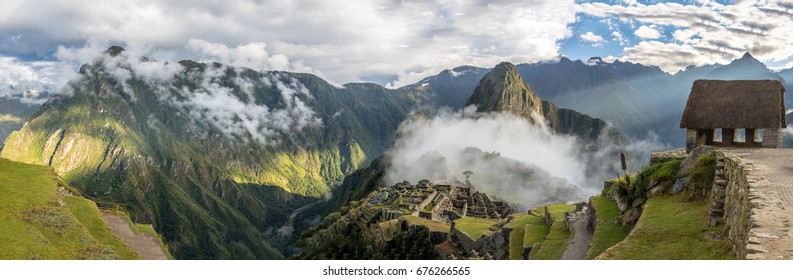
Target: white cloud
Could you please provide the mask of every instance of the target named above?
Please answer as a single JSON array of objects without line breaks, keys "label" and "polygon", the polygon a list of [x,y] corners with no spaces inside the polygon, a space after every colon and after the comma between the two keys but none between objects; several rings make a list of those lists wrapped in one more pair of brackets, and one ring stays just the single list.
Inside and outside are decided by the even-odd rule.
[{"label": "white cloud", "polygon": [[628,44],[628,40],[621,33],[617,31],[613,31],[612,34],[611,34],[615,41],[619,42],[620,45],[623,46]]},{"label": "white cloud", "polygon": [[224,44],[208,42],[200,39],[190,39],[187,43],[186,47],[190,50],[200,55],[205,58],[204,60],[212,61],[242,67],[250,68],[257,71],[268,70],[289,70],[289,59],[285,56],[281,54],[271,55],[267,52],[265,43],[261,42],[257,42],[241,44],[234,48],[230,48]]},{"label": "white cloud", "polygon": [[21,102],[41,104],[46,101],[45,97],[40,94],[44,91],[51,91],[55,83],[53,79],[57,77],[56,62],[46,62],[42,61],[36,62],[24,62],[11,57],[0,56],[0,97],[9,97],[18,98]]},{"label": "white cloud", "polygon": [[[649,159],[649,152],[669,149],[659,143],[657,136],[653,135],[647,139],[632,139],[627,147],[615,145],[605,132],[596,141],[582,141],[573,136],[556,134],[547,127],[542,116],[534,115],[535,124],[510,113],[476,113],[475,107],[471,106],[457,112],[442,110],[435,115],[423,114],[419,117],[413,116],[401,124],[393,145],[388,153],[390,164],[384,175],[386,183],[391,184],[405,180],[415,182],[421,179],[448,179],[449,175],[459,177],[464,170],[473,171],[472,181],[479,189],[513,203],[528,207],[550,202],[583,199],[602,190],[602,182],[619,174],[618,156],[621,151],[627,155],[630,169],[637,168]],[[597,149],[592,149],[589,145],[597,145]],[[444,157],[445,162],[437,160]]]},{"label": "white cloud", "polygon": [[663,3],[648,5],[611,5],[604,3],[584,3],[579,5],[578,11],[592,16],[606,18],[618,18],[624,22],[636,23],[641,26],[634,32],[637,36],[647,39],[661,39],[657,28],[677,28],[672,34],[674,41],[663,42],[645,41],[632,46],[626,46],[623,52],[625,59],[645,64],[656,65],[669,72],[676,72],[691,64],[699,66],[706,64],[725,63],[740,57],[743,53],[748,52],[763,62],[781,62],[793,57],[793,36],[788,35],[793,33],[793,4],[788,0],[771,0],[767,1],[738,1],[734,4],[725,5],[712,1],[699,1],[695,4]]},{"label": "white cloud", "polygon": [[364,80],[371,76],[396,76],[392,84],[396,86],[414,82],[448,68],[466,64],[490,66],[502,61],[529,62],[551,59],[559,55],[559,40],[573,36],[567,25],[575,21],[575,0],[493,1],[464,0],[460,1],[417,2],[384,0],[366,1],[233,1],[220,3],[216,1],[139,1],[107,0],[89,4],[74,0],[60,1],[20,1],[5,3],[0,18],[0,35],[17,39],[0,42],[0,52],[7,53],[47,55],[60,44],[71,49],[86,44],[85,38],[100,42],[135,43],[145,44],[181,59],[206,59],[221,57],[240,64],[268,69],[323,73],[326,78],[341,83]]},{"label": "white cloud", "polygon": [[590,31],[581,35],[580,36],[581,40],[588,42],[593,43],[593,46],[601,46],[601,44],[605,41],[602,36],[595,34]]},{"label": "white cloud", "polygon": [[[322,125],[322,121],[302,100],[306,98],[312,98],[307,88],[295,79],[279,74],[268,74],[259,80],[252,80],[239,76],[240,69],[233,69],[237,76],[228,77],[227,67],[215,67],[210,64],[202,73],[187,73],[185,77],[200,86],[194,90],[185,88],[177,89],[177,95],[168,90],[162,92],[157,96],[164,102],[174,106],[193,120],[195,125],[209,124],[220,130],[229,140],[246,142],[250,139],[262,144],[279,144],[281,135],[289,135],[299,132],[308,127],[318,127]],[[279,92],[282,102],[283,108],[271,108],[257,100],[253,92],[260,88],[274,88]],[[239,88],[223,86],[220,82],[225,79],[232,79]],[[247,96],[246,100],[240,99],[238,91],[242,91]]]},{"label": "white cloud", "polygon": [[641,38],[650,39],[657,39],[661,37],[662,35],[660,32],[653,27],[649,26],[643,25],[634,31],[634,35],[635,35]]}]

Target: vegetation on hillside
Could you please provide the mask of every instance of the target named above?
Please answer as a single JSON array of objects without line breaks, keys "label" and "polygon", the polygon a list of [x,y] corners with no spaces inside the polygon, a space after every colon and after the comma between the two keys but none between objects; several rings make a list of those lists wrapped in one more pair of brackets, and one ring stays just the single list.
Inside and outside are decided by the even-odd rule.
[{"label": "vegetation on hillside", "polygon": [[[1,156],[24,162],[52,166],[59,174],[83,193],[98,200],[122,204],[135,220],[152,224],[176,257],[184,259],[221,259],[284,258],[282,254],[270,245],[277,244],[282,249],[292,245],[297,235],[280,235],[275,232],[294,210],[317,201],[330,191],[332,185],[381,154],[390,145],[398,125],[407,115],[411,107],[422,98],[409,90],[391,90],[368,84],[350,84],[343,87],[333,86],[313,75],[263,72],[185,61],[178,63],[182,70],[168,80],[154,81],[122,64],[112,66],[133,73],[127,80],[118,78],[108,62],[119,58],[108,56],[82,68],[81,77],[67,86],[72,95],[55,98],[40,108],[25,126],[8,137]],[[278,134],[271,143],[262,143],[249,134],[228,134],[228,127],[213,125],[212,121],[202,121],[200,117],[214,113],[207,110],[190,111],[180,106],[190,103],[190,92],[205,93],[216,89],[200,79],[215,72],[212,82],[231,98],[273,110],[284,108],[290,102],[303,102],[323,123],[319,126],[307,127],[300,131]],[[330,213],[332,207],[303,210],[303,218]],[[307,95],[295,94],[293,100],[285,100],[284,90],[306,91]],[[306,223],[297,222],[294,226],[298,232],[306,228]],[[282,80],[288,89],[266,82]],[[239,81],[253,81],[250,86]]]},{"label": "vegetation on hillside", "polygon": [[59,195],[59,186],[57,178],[51,168],[14,162],[0,158],[0,248],[0,259],[140,259],[139,255],[113,234],[94,203],[81,197]]},{"label": "vegetation on hillside", "polygon": [[560,260],[567,246],[567,241],[571,238],[572,234],[568,228],[564,221],[565,214],[575,210],[575,205],[565,204],[561,203],[547,206],[549,212],[553,221],[549,231],[544,240],[538,244],[535,248],[533,248],[529,256],[529,260]]},{"label": "vegetation on hillside", "polygon": [[518,260],[522,259],[524,246],[528,245],[532,245],[540,240],[546,235],[547,235],[549,227],[545,224],[544,218],[540,215],[536,215],[531,213],[529,214],[513,214],[513,220],[506,226],[512,229],[509,236],[509,260]]},{"label": "vegetation on hillside", "polygon": [[597,218],[597,223],[590,247],[585,255],[585,259],[593,259],[612,246],[625,239],[633,228],[633,224],[623,225],[618,218],[620,213],[616,203],[601,195],[591,197],[592,208],[594,207]]},{"label": "vegetation on hillside", "polygon": [[651,198],[646,204],[643,214],[629,235],[621,242],[602,253],[597,259],[619,259],[623,260],[646,259],[685,259],[689,260],[706,259],[733,259],[729,244],[723,237],[722,227],[711,228],[707,224],[707,209],[709,205],[703,201],[690,201],[684,193],[670,196],[662,196]]}]

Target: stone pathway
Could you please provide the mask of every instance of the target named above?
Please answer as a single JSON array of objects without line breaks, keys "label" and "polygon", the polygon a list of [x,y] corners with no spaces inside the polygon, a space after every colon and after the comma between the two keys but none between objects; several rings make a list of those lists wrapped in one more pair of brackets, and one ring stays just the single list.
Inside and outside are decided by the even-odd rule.
[{"label": "stone pathway", "polygon": [[144,260],[167,260],[167,256],[163,251],[155,237],[145,233],[135,234],[130,227],[126,220],[126,217],[105,212],[103,212],[104,219],[106,220],[113,231],[117,236],[126,242],[129,247],[136,251],[142,256]]},{"label": "stone pathway", "polygon": [[746,172],[748,181],[750,185],[750,196],[752,207],[752,225],[747,246],[747,259],[793,259],[793,231],[791,231],[791,220],[793,220],[793,149],[722,149],[723,153],[740,158]]},{"label": "stone pathway", "polygon": [[569,242],[565,251],[562,257],[562,260],[583,260],[590,245],[593,237],[593,232],[588,228],[590,223],[590,217],[587,212],[589,207],[584,205],[584,209],[571,213],[570,219],[574,229],[574,236]]}]

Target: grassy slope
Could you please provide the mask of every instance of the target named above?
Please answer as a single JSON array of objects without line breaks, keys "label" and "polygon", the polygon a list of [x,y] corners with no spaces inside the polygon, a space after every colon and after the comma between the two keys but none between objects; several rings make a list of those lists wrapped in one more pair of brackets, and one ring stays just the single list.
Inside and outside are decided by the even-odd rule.
[{"label": "grassy slope", "polygon": [[616,204],[605,197],[601,196],[594,196],[591,200],[597,216],[598,223],[595,230],[590,247],[585,256],[585,259],[593,259],[609,248],[613,246],[627,237],[634,225],[622,225],[620,222],[612,223],[613,220],[619,216],[619,210]]},{"label": "grassy slope", "polygon": [[0,158],[0,249],[0,259],[114,259],[121,258],[138,259],[139,257],[123,244],[104,234],[110,230],[106,225],[96,221],[102,217],[92,216],[99,212],[94,206],[90,209],[89,205],[79,205],[88,202],[75,198],[68,198],[66,202],[71,206],[62,206],[57,191],[58,186],[53,171],[47,167],[17,163]]},{"label": "grassy slope", "polygon": [[551,226],[548,234],[543,242],[539,246],[534,248],[530,254],[530,259],[537,260],[560,260],[566,248],[567,241],[571,236],[571,234],[564,223],[564,213],[575,211],[575,206],[566,204],[554,204],[548,206],[549,211],[553,220],[553,224]]},{"label": "grassy slope", "polygon": [[412,225],[422,225],[427,227],[431,231],[448,233],[450,230],[450,226],[445,224],[428,220],[414,216],[409,215],[401,217],[405,220]]},{"label": "grassy slope", "polygon": [[[514,219],[506,226],[512,229],[510,233],[509,256],[510,260],[520,260],[524,246],[524,242],[528,241],[532,244],[547,234],[547,230],[533,230],[536,229],[547,229],[548,227],[543,227],[545,224],[542,216],[530,214],[513,214]],[[537,232],[543,234],[535,238]],[[529,233],[527,236],[527,229],[529,229]]]},{"label": "grassy slope", "polygon": [[94,202],[86,199],[72,196],[68,196],[63,198],[70,210],[75,216],[86,228],[95,239],[101,244],[107,246],[111,246],[116,252],[119,259],[141,259],[140,255],[128,246],[112,232],[107,223],[103,218],[101,213]]},{"label": "grassy slope", "polygon": [[489,229],[491,226],[497,222],[496,220],[470,217],[464,217],[454,221],[457,229],[471,237],[475,240],[484,235],[485,231]]},{"label": "grassy slope", "polygon": [[632,231],[625,240],[605,251],[597,259],[693,259],[731,259],[733,258],[726,240],[711,240],[706,236],[713,230],[707,226],[707,204],[697,201],[690,201],[685,198],[685,194],[678,194],[673,196],[652,198],[647,203],[643,214]]}]

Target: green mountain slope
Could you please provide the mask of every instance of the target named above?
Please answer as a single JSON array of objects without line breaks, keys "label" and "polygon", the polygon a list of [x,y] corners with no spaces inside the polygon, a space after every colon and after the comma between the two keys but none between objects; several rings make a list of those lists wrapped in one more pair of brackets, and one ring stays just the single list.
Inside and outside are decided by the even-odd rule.
[{"label": "green mountain slope", "polygon": [[81,68],[81,77],[67,86],[68,96],[50,100],[19,130],[8,137],[1,156],[18,161],[51,166],[68,181],[85,193],[104,201],[122,203],[136,220],[154,224],[176,257],[189,259],[282,258],[282,254],[267,241],[285,233],[276,231],[293,210],[315,201],[330,191],[330,186],[383,152],[390,143],[398,125],[419,97],[405,91],[395,91],[371,84],[350,84],[338,88],[312,75],[277,72],[263,72],[185,61],[178,64],[153,62],[125,57],[122,50],[117,50]]},{"label": "green mountain slope", "polygon": [[508,62],[503,62],[494,67],[492,71],[485,75],[465,105],[477,105],[477,110],[481,112],[509,112],[527,119],[533,123],[536,117],[542,118],[548,125],[551,130],[557,133],[577,136],[584,143],[595,143],[604,131],[609,143],[620,143],[624,141],[619,131],[611,127],[601,119],[591,117],[571,109],[557,108],[552,102],[541,100],[530,86],[523,79],[515,66]]},{"label": "green mountain slope", "polygon": [[61,182],[51,168],[14,162],[0,158],[0,248],[0,259],[140,259],[138,253],[131,249],[120,239],[114,235],[103,218],[95,203],[83,198],[66,194],[68,187]]},{"label": "green mountain slope", "polygon": [[482,112],[507,111],[514,113],[515,115],[522,116],[533,122],[532,113],[540,116],[543,114],[541,101],[532,88],[527,85],[522,79],[514,65],[508,62],[502,62],[494,67],[489,73],[484,76],[468,100],[465,106],[477,105],[477,111]]}]

